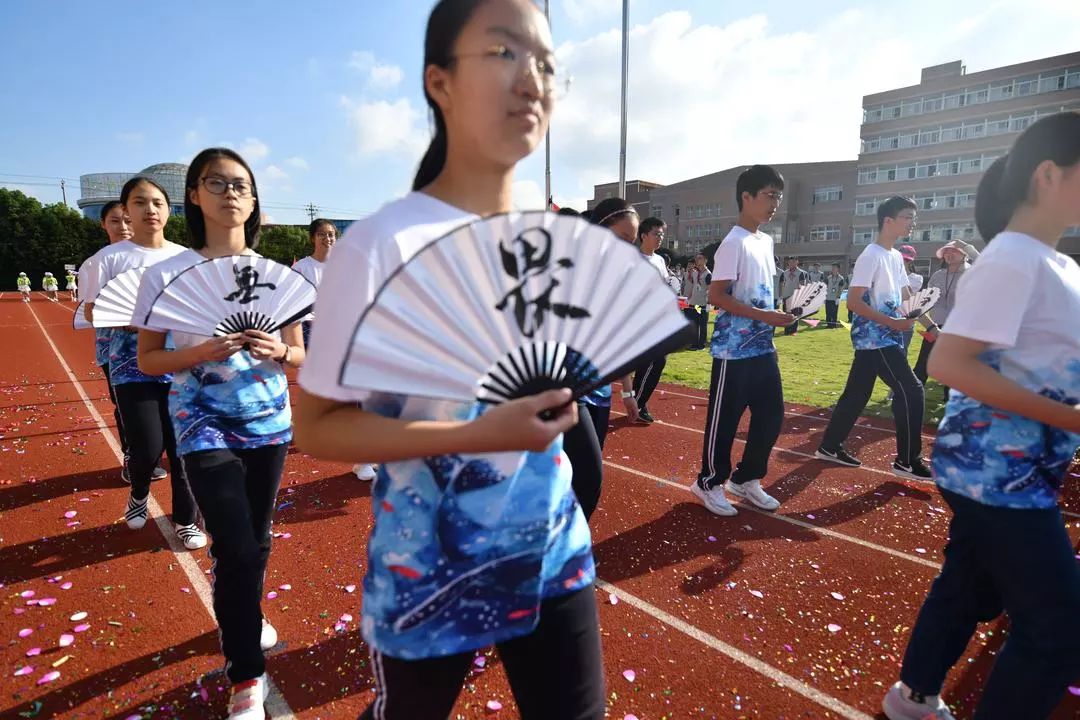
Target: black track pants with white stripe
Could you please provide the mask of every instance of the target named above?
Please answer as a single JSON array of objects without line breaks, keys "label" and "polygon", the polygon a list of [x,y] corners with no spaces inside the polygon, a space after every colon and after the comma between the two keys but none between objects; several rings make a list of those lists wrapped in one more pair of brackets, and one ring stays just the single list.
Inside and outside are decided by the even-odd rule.
[{"label": "black track pants with white stripe", "polygon": [[647,404],[661,377],[666,364],[666,356],[661,356],[650,363],[638,369],[635,373],[633,379],[633,389],[640,409],[647,409]]},{"label": "black track pants with white stripe", "polygon": [[835,408],[821,444],[826,450],[835,450],[845,442],[859,416],[865,408],[872,394],[876,380],[880,378],[893,392],[892,407],[896,429],[898,459],[907,465],[922,455],[921,432],[924,414],[924,394],[923,387],[908,364],[905,352],[899,346],[893,345],[885,348],[855,351],[845,388]]},{"label": "black track pants with white stripe", "polygon": [[[730,479],[738,485],[767,475],[769,456],[779,436],[784,416],[784,402],[780,373],[775,352],[750,358],[738,360],[713,359],[701,468],[697,481],[705,488],[717,486]],[[741,461],[732,473],[731,451],[742,416],[748,408],[751,414],[747,437]]]}]

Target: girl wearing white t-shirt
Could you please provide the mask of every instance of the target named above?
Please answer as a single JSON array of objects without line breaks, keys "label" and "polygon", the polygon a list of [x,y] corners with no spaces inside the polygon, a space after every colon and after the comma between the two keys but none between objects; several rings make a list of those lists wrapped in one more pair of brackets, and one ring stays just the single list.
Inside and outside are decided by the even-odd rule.
[{"label": "girl wearing white t-shirt", "polygon": [[558,83],[548,22],[531,0],[441,0],[430,13],[425,42],[424,92],[434,118],[435,135],[416,176],[413,192],[352,225],[336,247],[320,288],[309,358],[300,376],[302,391],[296,410],[296,440],[303,450],[321,458],[382,463],[372,489],[373,528],[368,542],[361,629],[371,650],[377,697],[362,717],[383,720],[443,720],[451,711],[479,647],[497,646],[522,718],[601,720],[605,699],[590,536],[574,496],[560,436],[578,420],[569,389],[555,390],[491,407],[353,390],[338,384],[340,368],[348,356],[358,320],[386,279],[426,244],[482,216],[510,211],[514,167],[543,141]]},{"label": "girl wearing white t-shirt", "polygon": [[989,621],[1006,611],[1010,621],[1009,635],[998,654],[974,717],[1039,719],[1050,715],[1070,684],[1080,677],[1080,569],[1058,505],[1061,486],[1080,440],[1080,266],[1055,248],[1067,227],[1080,224],[1080,113],[1063,113],[1038,120],[1018,138],[1009,153],[994,162],[979,184],[975,213],[979,234],[991,242],[959,284],[956,301],[929,361],[930,376],[953,388],[932,456],[934,478],[953,513],[943,567],[930,590],[913,629],[898,681],[884,698],[884,711],[891,720],[952,717],[939,696],[948,670],[960,659],[979,622]]}]

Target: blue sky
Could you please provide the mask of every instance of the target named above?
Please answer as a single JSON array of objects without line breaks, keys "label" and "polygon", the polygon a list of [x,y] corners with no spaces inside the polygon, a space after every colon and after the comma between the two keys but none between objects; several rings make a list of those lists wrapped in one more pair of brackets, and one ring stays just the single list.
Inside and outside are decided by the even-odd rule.
[{"label": "blue sky", "polygon": [[[0,183],[51,201],[59,200],[58,177],[68,178],[68,201],[75,205],[78,175],[90,172],[137,170],[154,163],[185,161],[201,148],[222,142],[241,150],[254,166],[265,205],[274,222],[303,222],[302,206],[313,201],[326,216],[361,216],[405,190],[426,140],[427,120],[420,86],[423,28],[432,3],[427,0],[227,3],[79,3],[56,0],[8,0],[0,5],[0,58],[7,69],[2,95],[4,132],[0,134]],[[787,162],[852,158],[857,154],[861,95],[917,83],[921,67],[962,58],[972,71],[1080,49],[1080,4],[1072,0],[1042,0],[1037,18],[1026,1],[1001,0],[970,13],[929,0],[913,0],[883,16],[884,3],[825,1],[814,3],[779,1],[760,6],[700,0],[634,0],[631,5],[632,38],[628,176],[670,182],[747,162]],[[562,65],[575,75],[574,88],[553,121],[553,194],[563,204],[581,205],[595,183],[614,180],[618,172],[619,0],[552,0],[552,25]],[[523,207],[542,203],[543,155],[540,151],[520,166],[514,195]]]}]

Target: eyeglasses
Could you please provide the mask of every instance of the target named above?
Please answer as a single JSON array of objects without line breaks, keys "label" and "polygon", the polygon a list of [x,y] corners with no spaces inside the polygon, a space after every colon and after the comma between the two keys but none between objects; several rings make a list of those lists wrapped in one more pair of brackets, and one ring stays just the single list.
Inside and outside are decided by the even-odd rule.
[{"label": "eyeglasses", "polygon": [[336,232],[318,232],[314,237],[321,239],[336,239]]},{"label": "eyeglasses", "polygon": [[565,97],[570,88],[572,78],[559,73],[552,63],[537,56],[535,52],[516,49],[508,44],[500,43],[491,46],[483,52],[461,54],[448,58],[452,61],[474,58],[488,59],[499,62],[509,72],[519,74],[534,73],[539,77],[544,95],[558,99]]},{"label": "eyeglasses", "polygon": [[230,182],[218,177],[204,177],[200,181],[207,190],[209,192],[216,195],[224,195],[230,188],[240,197],[248,197],[252,194],[253,187],[251,182],[242,180],[238,180]]},{"label": "eyeglasses", "polygon": [[779,204],[782,202],[783,196],[783,192],[771,191],[769,192],[761,193],[766,197],[770,199],[770,200]]}]

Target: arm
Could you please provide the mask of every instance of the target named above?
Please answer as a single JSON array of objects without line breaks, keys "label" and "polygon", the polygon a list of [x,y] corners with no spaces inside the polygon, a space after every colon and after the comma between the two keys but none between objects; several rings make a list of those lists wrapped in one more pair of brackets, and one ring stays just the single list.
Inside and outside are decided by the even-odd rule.
[{"label": "arm", "polygon": [[795,322],[795,317],[788,313],[766,309],[759,309],[741,302],[728,292],[733,280],[718,280],[710,283],[708,290],[708,302],[718,308],[733,315],[747,318],[765,323],[775,327],[785,327]]},{"label": "arm", "polygon": [[630,422],[634,422],[638,419],[640,412],[636,398],[633,394],[633,384],[632,375],[628,374],[620,380],[623,393],[630,393],[630,396],[621,398],[627,415]]},{"label": "arm", "polygon": [[1080,406],[1071,406],[1034,393],[1009,379],[978,359],[979,355],[990,347],[988,343],[946,333],[939,338],[930,357],[928,367],[929,375],[948,387],[954,388],[971,398],[992,407],[1075,433],[1080,432]]},{"label": "arm", "polygon": [[980,255],[979,251],[974,246],[974,245],[961,240],[959,241],[962,245],[962,249],[969,261],[975,261]]},{"label": "arm", "polygon": [[[354,403],[343,403],[298,391],[298,402],[294,411],[295,443],[305,452],[323,459],[351,462],[385,462],[458,453],[470,454],[511,451],[544,451],[557,436],[577,423],[577,404],[570,402],[571,394],[568,389],[558,389],[497,405],[471,421],[421,421],[388,418],[362,410]],[[539,416],[545,410],[554,410],[554,417],[546,420]]]},{"label": "arm", "polygon": [[[914,320],[893,318],[870,307],[863,299],[863,295],[869,290],[865,286],[852,286],[849,290],[847,300],[848,308],[854,313],[886,327],[903,332],[912,329],[914,325]],[[910,292],[905,288],[905,293]]]}]

